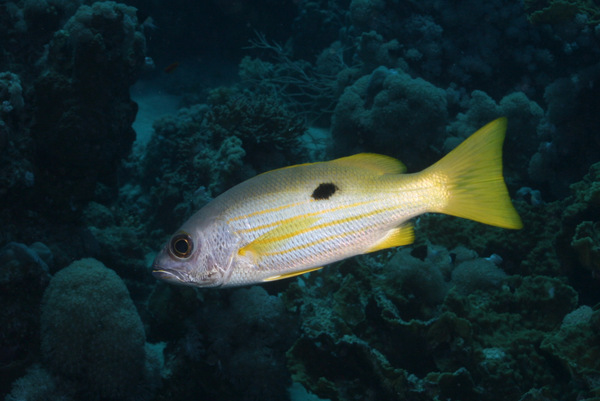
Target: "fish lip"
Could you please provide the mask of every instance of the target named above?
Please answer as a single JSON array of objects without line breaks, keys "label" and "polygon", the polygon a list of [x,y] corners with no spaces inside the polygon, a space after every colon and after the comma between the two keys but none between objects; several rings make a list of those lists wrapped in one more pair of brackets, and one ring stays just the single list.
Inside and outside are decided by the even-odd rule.
[{"label": "fish lip", "polygon": [[152,274],[156,279],[175,284],[197,287],[219,287],[222,285],[216,277],[205,276],[200,280],[193,280],[187,273],[174,269],[164,268],[154,265],[152,268]]},{"label": "fish lip", "polygon": [[191,282],[187,274],[183,273],[180,271],[172,269],[164,268],[157,266],[153,266],[152,271],[152,275],[156,278],[167,282],[171,282],[183,284],[186,284]]}]

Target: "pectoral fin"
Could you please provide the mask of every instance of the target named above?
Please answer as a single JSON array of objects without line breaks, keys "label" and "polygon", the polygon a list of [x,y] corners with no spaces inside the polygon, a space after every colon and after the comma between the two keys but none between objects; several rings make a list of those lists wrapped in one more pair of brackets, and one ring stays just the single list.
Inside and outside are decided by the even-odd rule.
[{"label": "pectoral fin", "polygon": [[250,255],[257,265],[265,255],[276,252],[284,248],[287,243],[291,241],[295,237],[303,233],[319,219],[316,217],[302,217],[297,219],[291,220],[281,224],[263,234],[237,251],[240,256]]},{"label": "pectoral fin", "polygon": [[318,270],[322,269],[323,267],[319,267],[311,268],[299,271],[281,274],[272,276],[265,279],[263,281],[267,282],[272,281],[293,277],[307,273]]},{"label": "pectoral fin", "polygon": [[412,224],[406,224],[399,227],[393,229],[388,232],[385,236],[370,247],[366,252],[373,252],[388,248],[401,246],[410,244],[414,242],[414,228]]}]

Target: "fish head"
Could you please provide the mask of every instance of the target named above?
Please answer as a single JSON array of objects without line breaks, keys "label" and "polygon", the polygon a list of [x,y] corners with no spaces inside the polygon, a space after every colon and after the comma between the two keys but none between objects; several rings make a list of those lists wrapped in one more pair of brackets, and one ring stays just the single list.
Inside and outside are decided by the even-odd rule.
[{"label": "fish head", "polygon": [[215,226],[196,227],[192,224],[186,224],[171,237],[155,258],[152,267],[152,273],[154,277],[172,284],[200,287],[221,287],[229,276],[231,261],[231,254],[222,235],[215,236]]}]

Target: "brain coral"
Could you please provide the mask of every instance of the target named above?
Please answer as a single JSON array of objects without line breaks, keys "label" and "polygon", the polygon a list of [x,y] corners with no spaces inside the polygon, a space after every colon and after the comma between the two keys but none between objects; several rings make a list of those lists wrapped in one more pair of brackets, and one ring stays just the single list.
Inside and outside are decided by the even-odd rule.
[{"label": "brain coral", "polygon": [[43,296],[41,320],[42,351],[46,366],[61,377],[81,384],[82,397],[91,398],[109,398],[132,399],[143,379],[146,360],[145,349],[145,335],[141,321],[135,307],[123,282],[114,271],[110,270],[97,260],[89,258],[76,261],[54,275]]}]

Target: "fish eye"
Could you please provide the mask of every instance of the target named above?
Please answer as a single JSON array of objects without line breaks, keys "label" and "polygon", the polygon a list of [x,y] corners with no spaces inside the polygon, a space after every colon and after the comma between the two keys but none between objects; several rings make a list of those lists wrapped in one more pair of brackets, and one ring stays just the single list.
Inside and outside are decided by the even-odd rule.
[{"label": "fish eye", "polygon": [[171,254],[176,257],[181,259],[188,258],[191,254],[193,250],[193,245],[192,238],[186,233],[181,233],[176,235],[171,239],[169,249]]}]

